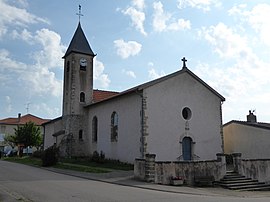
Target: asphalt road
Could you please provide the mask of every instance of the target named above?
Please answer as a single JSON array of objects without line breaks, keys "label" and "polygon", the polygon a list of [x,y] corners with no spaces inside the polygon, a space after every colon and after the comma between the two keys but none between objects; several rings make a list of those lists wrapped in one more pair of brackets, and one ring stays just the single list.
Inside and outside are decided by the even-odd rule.
[{"label": "asphalt road", "polygon": [[164,192],[144,189],[101,182],[83,179],[66,175],[56,173],[42,169],[24,165],[12,163],[0,160],[0,201],[10,202],[17,201],[22,201],[26,202],[30,201],[39,202],[69,202],[86,201],[97,202],[118,201],[132,201],[130,202],[147,201],[151,202],[160,201],[194,202],[198,201],[203,202],[212,202],[216,201],[220,202],[231,201],[229,202],[244,201],[270,201],[270,198],[251,198],[220,196],[206,196],[185,194],[171,193]]}]

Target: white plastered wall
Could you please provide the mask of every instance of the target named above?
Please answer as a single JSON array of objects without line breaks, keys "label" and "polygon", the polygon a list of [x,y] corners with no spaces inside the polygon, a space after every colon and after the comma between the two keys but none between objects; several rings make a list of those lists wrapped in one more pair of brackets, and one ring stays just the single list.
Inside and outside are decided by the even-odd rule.
[{"label": "white plastered wall", "polygon": [[[187,135],[191,137],[195,144],[193,144],[193,158],[197,160],[209,160],[216,159],[216,154],[222,152],[222,144],[220,132],[221,129],[220,98],[187,73],[183,73],[148,88],[144,90],[144,94],[147,98],[147,108],[146,112],[148,127],[147,148],[147,152],[157,154],[156,159],[168,161],[169,160],[176,161],[182,154],[182,146],[180,142]],[[182,109],[186,107],[190,108],[192,112],[192,118],[188,121],[190,129],[186,135],[185,129],[186,120],[183,119],[182,114]]]},{"label": "white plastered wall", "polygon": [[[88,128],[86,132],[89,137],[89,144],[91,145],[89,149],[90,154],[93,154],[94,150],[99,152],[103,151],[105,153],[105,157],[109,159],[116,159],[125,162],[134,163],[135,158],[140,157],[141,118],[140,116],[141,110],[141,99],[140,95],[135,93],[126,95],[120,97],[109,101],[102,102],[102,104],[98,104],[88,107]],[[111,114],[115,111],[118,115],[118,142],[111,142]],[[98,135],[96,143],[92,142],[92,121],[94,116],[96,116],[98,121]]]}]

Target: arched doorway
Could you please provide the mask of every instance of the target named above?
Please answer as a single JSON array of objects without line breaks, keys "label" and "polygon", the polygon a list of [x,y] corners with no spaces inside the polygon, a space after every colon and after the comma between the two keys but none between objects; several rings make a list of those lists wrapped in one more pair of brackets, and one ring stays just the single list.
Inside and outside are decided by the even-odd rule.
[{"label": "arched doorway", "polygon": [[192,139],[189,137],[184,137],[182,141],[182,150],[183,160],[192,160]]}]

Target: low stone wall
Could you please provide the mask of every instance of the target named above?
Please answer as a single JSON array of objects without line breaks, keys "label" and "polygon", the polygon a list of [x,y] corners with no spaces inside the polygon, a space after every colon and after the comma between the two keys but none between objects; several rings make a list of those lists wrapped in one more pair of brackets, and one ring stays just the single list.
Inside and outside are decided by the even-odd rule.
[{"label": "low stone wall", "polygon": [[[135,178],[146,181],[151,182],[162,184],[170,184],[170,180],[172,176],[176,177],[177,176],[183,177],[185,179],[185,183],[189,185],[194,185],[194,179],[197,177],[213,176],[215,180],[219,180],[225,175],[226,171],[226,167],[225,156],[219,154],[217,160],[205,161],[186,161],[164,162],[165,161],[159,162],[154,161],[155,157],[153,154],[149,154],[153,156],[146,156],[146,159],[136,159],[134,166],[134,174]],[[149,167],[148,164],[148,160],[154,164]],[[154,169],[149,171],[147,168]]]},{"label": "low stone wall", "polygon": [[270,183],[270,159],[242,159],[241,164],[241,168],[240,172],[241,174],[246,176],[247,177],[251,177],[249,178],[260,180],[258,181],[263,182]]}]

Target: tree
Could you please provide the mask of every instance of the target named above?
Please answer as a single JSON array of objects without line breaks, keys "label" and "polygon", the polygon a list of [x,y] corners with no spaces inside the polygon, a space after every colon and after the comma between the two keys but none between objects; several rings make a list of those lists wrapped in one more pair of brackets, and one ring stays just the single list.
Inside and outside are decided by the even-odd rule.
[{"label": "tree", "polygon": [[26,124],[22,126],[17,126],[19,127],[14,129],[15,131],[14,135],[9,135],[5,137],[5,141],[16,145],[23,145],[26,149],[26,147],[31,146],[39,147],[42,143],[42,138],[40,128],[37,126],[32,122],[27,122]]}]

